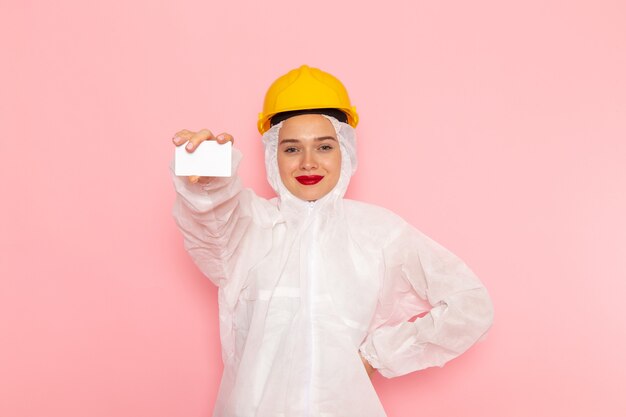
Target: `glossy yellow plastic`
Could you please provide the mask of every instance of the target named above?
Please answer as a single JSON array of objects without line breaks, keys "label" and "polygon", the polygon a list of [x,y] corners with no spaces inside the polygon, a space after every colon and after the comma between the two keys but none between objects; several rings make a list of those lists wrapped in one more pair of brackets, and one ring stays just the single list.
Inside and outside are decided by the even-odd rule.
[{"label": "glossy yellow plastic", "polygon": [[302,65],[275,80],[267,91],[264,102],[263,111],[259,113],[257,127],[261,134],[270,129],[270,120],[273,115],[281,112],[304,109],[335,108],[343,111],[347,116],[347,123],[355,128],[359,120],[356,107],[351,105],[347,91],[343,84],[334,76],[319,69],[310,67],[306,65]]}]

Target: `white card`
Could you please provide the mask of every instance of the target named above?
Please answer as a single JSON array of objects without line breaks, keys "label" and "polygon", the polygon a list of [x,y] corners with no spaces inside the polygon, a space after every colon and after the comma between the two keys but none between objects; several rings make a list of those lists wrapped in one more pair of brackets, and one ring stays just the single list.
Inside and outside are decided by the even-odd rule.
[{"label": "white card", "polygon": [[186,176],[231,177],[232,141],[221,144],[214,140],[202,141],[193,152],[189,152],[185,149],[186,143],[175,148],[175,175],[180,176]]}]

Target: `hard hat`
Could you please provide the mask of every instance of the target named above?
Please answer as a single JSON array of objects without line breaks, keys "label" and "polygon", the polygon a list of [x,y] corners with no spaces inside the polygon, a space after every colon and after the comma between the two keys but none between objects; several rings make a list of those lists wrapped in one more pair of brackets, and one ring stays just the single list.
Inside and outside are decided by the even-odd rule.
[{"label": "hard hat", "polygon": [[343,111],[347,117],[347,123],[355,128],[358,122],[358,115],[356,111],[356,107],[351,105],[347,91],[341,82],[334,76],[319,69],[310,67],[306,65],[302,65],[275,80],[267,91],[264,102],[263,112],[259,113],[257,127],[261,134],[270,129],[270,120],[275,114],[290,111],[308,109],[334,108]]}]

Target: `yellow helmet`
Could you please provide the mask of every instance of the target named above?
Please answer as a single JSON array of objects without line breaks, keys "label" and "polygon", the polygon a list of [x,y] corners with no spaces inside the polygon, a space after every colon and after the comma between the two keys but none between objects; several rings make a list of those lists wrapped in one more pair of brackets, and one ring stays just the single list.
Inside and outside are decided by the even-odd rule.
[{"label": "yellow helmet", "polygon": [[351,106],[347,91],[341,82],[334,76],[319,69],[310,67],[306,65],[302,65],[275,80],[267,91],[264,102],[263,112],[259,113],[257,127],[261,134],[270,129],[270,120],[275,114],[288,111],[311,109],[331,108],[338,109],[346,114],[348,124],[356,128],[358,121],[357,107]]}]

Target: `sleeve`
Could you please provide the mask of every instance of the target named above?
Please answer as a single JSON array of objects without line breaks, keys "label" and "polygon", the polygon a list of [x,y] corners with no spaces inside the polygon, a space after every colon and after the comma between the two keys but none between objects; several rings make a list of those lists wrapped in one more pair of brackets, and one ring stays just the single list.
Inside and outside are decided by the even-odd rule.
[{"label": "sleeve", "polygon": [[232,262],[236,256],[238,246],[250,222],[249,211],[247,207],[251,191],[242,187],[241,180],[236,174],[242,155],[238,149],[233,147],[232,156],[232,177],[213,177],[205,184],[197,183],[191,184],[186,177],[179,177],[174,174],[174,161],[170,165],[170,171],[176,193],[176,197],[172,212],[175,221],[184,238],[184,247],[200,270],[217,286],[223,285],[228,278]]},{"label": "sleeve", "polygon": [[[493,321],[493,305],[485,287],[465,263],[448,250],[410,225],[406,226],[383,250],[385,270],[377,312],[369,332],[359,349],[364,358],[385,377],[391,378],[433,366],[442,366],[450,360],[460,355],[475,343],[485,337]],[[416,312],[420,312],[420,305],[422,313],[412,322]]]}]

